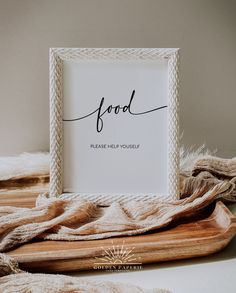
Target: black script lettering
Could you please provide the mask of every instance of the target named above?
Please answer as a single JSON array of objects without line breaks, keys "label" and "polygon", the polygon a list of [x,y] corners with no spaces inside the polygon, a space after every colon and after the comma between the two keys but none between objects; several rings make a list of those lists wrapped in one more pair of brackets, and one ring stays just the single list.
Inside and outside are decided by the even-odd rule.
[{"label": "black script lettering", "polygon": [[128,105],[124,105],[123,107],[119,105],[113,106],[114,105],[109,105],[108,107],[104,109],[104,103],[105,99],[106,98],[102,97],[100,102],[99,107],[92,112],[84,116],[72,119],[63,119],[64,122],[72,122],[81,120],[93,115],[96,114],[97,117],[96,122],[96,128],[97,132],[101,132],[103,128],[104,124],[102,116],[107,113],[111,114],[113,109],[115,111],[114,112],[117,116],[120,112],[121,109],[123,113],[127,112],[127,110],[129,114],[134,115],[141,115],[150,113],[159,110],[163,109],[167,107],[167,105],[162,106],[149,110],[142,112],[136,112],[132,109],[133,105],[133,101],[135,96],[135,90],[133,90]]}]

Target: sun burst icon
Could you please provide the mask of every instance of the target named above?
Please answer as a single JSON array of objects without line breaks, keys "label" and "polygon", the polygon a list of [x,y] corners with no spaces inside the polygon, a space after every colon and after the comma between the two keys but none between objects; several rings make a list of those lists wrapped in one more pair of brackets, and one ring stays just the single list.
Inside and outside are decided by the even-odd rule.
[{"label": "sun burst icon", "polygon": [[97,262],[95,263],[98,265],[141,265],[140,258],[141,257],[136,257],[133,251],[136,247],[125,247],[125,244],[123,240],[122,245],[114,245],[113,241],[111,241],[111,247],[106,248],[102,247],[101,248],[103,251],[102,257],[96,257]]}]

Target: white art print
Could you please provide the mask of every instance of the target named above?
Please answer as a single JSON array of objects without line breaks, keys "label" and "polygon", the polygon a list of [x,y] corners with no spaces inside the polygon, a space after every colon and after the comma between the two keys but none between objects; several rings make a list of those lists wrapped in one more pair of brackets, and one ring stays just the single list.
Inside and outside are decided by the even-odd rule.
[{"label": "white art print", "polygon": [[[176,98],[176,91],[174,99],[170,94],[170,87],[174,85],[177,92],[177,80],[170,80],[170,69],[175,71],[175,67],[170,68],[170,59],[177,51],[173,49],[169,57],[149,58],[138,58],[139,54],[148,49],[134,49],[134,54],[125,53],[125,49],[81,49],[71,49],[72,57],[65,53],[67,49],[53,49],[54,56],[61,59],[57,60],[62,74],[55,84],[51,82],[51,115],[56,109],[54,104],[60,105],[60,132],[61,136],[59,144],[61,148],[56,151],[60,153],[59,167],[61,172],[51,174],[55,181],[51,186],[51,193],[73,193],[100,203],[105,204],[115,201],[125,201],[134,198],[140,200],[177,197],[177,166],[178,162],[177,121],[170,123],[170,119],[177,119]],[[59,129],[51,127],[51,147],[55,138],[55,132]],[[60,97],[55,97],[55,89],[60,93]],[[52,157],[52,169],[55,161]],[[52,190],[56,182],[56,191]],[[55,69],[50,73],[55,75]],[[56,63],[55,59],[50,61]]]}]

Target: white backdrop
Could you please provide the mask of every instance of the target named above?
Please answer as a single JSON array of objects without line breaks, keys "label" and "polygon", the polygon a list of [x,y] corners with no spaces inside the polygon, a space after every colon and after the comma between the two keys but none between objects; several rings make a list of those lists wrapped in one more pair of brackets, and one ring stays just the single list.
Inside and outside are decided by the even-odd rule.
[{"label": "white backdrop", "polygon": [[217,148],[222,156],[236,156],[236,142],[235,128],[236,120],[236,60],[235,56],[236,48],[236,1],[224,0],[108,0],[69,0],[43,0],[39,1],[29,0],[0,0],[0,132],[1,136],[0,155],[8,155],[28,151],[49,150],[48,58],[49,47],[174,47],[181,48],[181,61],[180,118],[181,128],[184,133],[184,143],[188,145],[205,143],[212,149]]}]

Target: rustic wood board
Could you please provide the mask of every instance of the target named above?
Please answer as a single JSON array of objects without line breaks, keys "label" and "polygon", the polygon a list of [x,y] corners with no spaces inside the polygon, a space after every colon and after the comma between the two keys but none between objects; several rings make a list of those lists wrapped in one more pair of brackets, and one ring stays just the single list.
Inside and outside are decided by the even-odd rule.
[{"label": "rustic wood board", "polygon": [[[100,266],[134,265],[142,265],[148,263],[152,263],[203,256],[211,254],[221,250],[225,247],[236,233],[236,219],[222,202],[218,202],[213,210],[207,214],[202,214],[200,218],[180,224],[170,229],[163,229],[155,233],[150,233],[143,235],[128,237],[120,237],[101,240],[81,241],[67,242],[69,241],[36,241],[22,246],[7,253],[19,262],[21,268],[29,271],[40,272],[62,272],[80,270],[96,269]],[[128,258],[121,259],[121,249]]]},{"label": "rustic wood board", "polygon": [[35,175],[24,177],[17,178],[13,178],[6,180],[0,180],[0,206],[8,206],[10,205],[18,207],[26,207],[30,208],[35,206],[35,200],[39,194],[48,193],[49,187],[49,175],[45,174],[46,175]]}]

